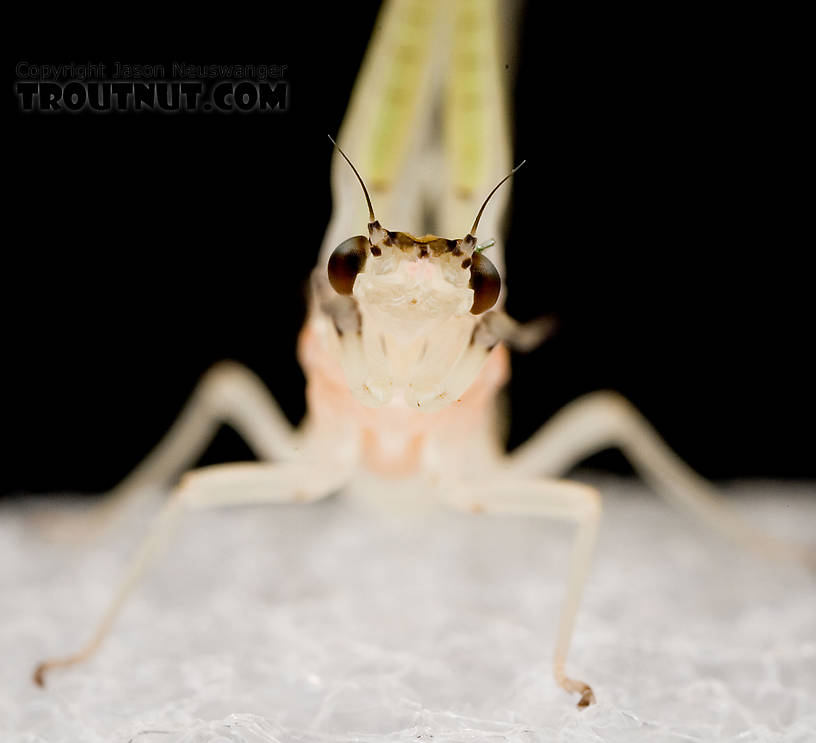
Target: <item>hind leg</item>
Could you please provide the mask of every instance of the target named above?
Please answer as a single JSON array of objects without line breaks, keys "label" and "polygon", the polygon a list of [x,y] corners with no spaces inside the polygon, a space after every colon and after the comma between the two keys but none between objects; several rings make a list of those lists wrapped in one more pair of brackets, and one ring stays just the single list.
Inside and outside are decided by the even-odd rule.
[{"label": "hind leg", "polygon": [[816,564],[816,555],[813,548],[789,543],[766,534],[743,519],[723,498],[712,484],[699,475],[674,453],[656,431],[628,400],[614,392],[597,392],[585,396],[567,405],[560,411],[531,438],[510,454],[509,461],[511,469],[519,475],[544,474],[555,477],[565,474],[576,464],[592,454],[612,446],[620,449],[642,477],[654,487],[656,491],[678,506],[691,512],[711,528],[757,552],[777,558],[790,559]]}]

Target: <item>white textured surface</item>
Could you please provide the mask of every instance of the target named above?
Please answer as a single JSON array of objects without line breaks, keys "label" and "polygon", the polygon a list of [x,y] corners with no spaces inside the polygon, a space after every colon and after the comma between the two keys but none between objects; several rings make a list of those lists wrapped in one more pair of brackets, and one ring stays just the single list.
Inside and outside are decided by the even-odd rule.
[{"label": "white textured surface", "polygon": [[[32,525],[31,512],[12,505],[0,510],[0,741],[137,743],[407,741],[790,741],[816,741],[816,582],[802,569],[765,562],[722,542],[632,480],[600,481],[606,498],[600,542],[573,643],[569,670],[593,685],[599,704],[583,711],[551,680],[550,661],[571,531],[558,523],[440,514],[390,519],[339,499],[304,507],[256,507],[191,514],[164,560],[137,590],[100,653],[85,666],[53,673],[44,692],[31,684],[30,673],[38,659],[76,649],[89,633],[145,524],[145,513],[84,548],[48,541]],[[735,505],[775,532],[813,541],[816,505],[813,485],[754,484],[728,488]]]}]

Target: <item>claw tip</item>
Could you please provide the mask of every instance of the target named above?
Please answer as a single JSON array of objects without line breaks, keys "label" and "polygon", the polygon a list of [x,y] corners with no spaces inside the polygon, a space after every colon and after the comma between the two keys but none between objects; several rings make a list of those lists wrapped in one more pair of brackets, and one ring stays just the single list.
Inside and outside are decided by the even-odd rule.
[{"label": "claw tip", "polygon": [[587,687],[583,692],[581,698],[576,706],[580,709],[585,708],[596,702],[594,695],[591,688]]},{"label": "claw tip", "polygon": [[45,680],[44,675],[46,668],[46,664],[41,664],[36,667],[33,676],[33,680],[36,685],[44,689],[45,684]]}]

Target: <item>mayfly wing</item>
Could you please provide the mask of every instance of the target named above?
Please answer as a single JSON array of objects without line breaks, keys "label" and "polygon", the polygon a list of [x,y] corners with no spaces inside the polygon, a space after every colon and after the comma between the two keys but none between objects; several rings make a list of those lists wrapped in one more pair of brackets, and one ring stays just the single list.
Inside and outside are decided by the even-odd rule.
[{"label": "mayfly wing", "polygon": [[[406,229],[418,229],[422,206],[420,195],[423,185],[414,166],[426,142],[434,113],[433,102],[442,79],[438,71],[443,51],[439,43],[445,4],[432,0],[387,0],[381,9],[338,136],[338,144],[356,165],[368,185],[380,222]],[[366,206],[353,175],[338,153],[332,164],[333,215],[321,252],[321,264],[326,262],[336,246],[351,235],[360,234],[368,222]]]},{"label": "mayfly wing", "polygon": [[[442,138],[444,161],[437,170],[447,175],[439,204],[440,234],[457,236],[469,228],[485,196],[511,169],[512,148],[509,121],[508,82],[512,74],[512,34],[505,28],[513,26],[515,3],[497,3],[492,0],[459,0],[447,6],[445,34],[449,58],[443,93],[443,117]],[[497,239],[490,251],[490,258],[503,274],[503,241],[501,237],[501,221],[510,193],[509,183],[494,195],[480,223],[479,239]]]},{"label": "mayfly wing", "polygon": [[[381,222],[393,228],[457,238],[465,234],[486,194],[512,167],[507,82],[512,78],[513,36],[518,3],[489,0],[456,0],[445,4],[429,0],[386,0],[380,12],[337,141],[365,178]],[[350,235],[357,234],[367,221],[365,206],[352,176],[338,154],[331,173],[335,211],[321,251],[321,262],[326,262],[332,250]],[[503,247],[499,229],[511,187],[506,186],[495,194],[481,224],[480,236],[498,239],[490,257],[503,273]]]}]

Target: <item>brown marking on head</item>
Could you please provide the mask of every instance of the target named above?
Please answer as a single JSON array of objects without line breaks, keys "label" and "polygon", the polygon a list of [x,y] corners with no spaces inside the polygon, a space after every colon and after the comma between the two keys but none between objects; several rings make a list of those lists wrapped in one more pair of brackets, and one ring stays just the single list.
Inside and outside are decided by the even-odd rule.
[{"label": "brown marking on head", "polygon": [[413,248],[417,239],[408,233],[400,231],[395,231],[397,232],[389,233],[395,246],[403,250]]},{"label": "brown marking on head", "polygon": [[429,253],[435,256],[440,256],[450,253],[456,256],[461,255],[460,241],[440,237],[435,235],[429,234],[418,237],[404,231],[388,231],[388,243],[405,251],[416,249],[420,252],[420,257],[426,257]]}]

